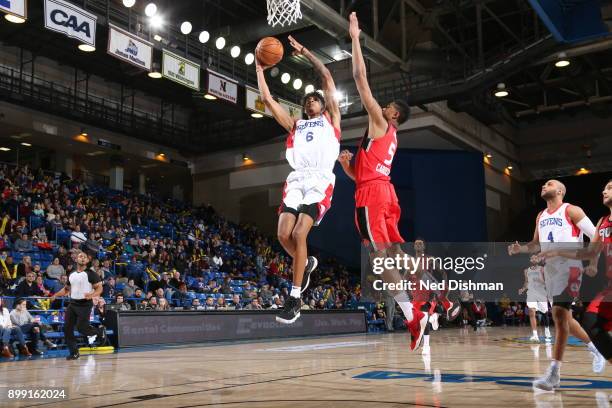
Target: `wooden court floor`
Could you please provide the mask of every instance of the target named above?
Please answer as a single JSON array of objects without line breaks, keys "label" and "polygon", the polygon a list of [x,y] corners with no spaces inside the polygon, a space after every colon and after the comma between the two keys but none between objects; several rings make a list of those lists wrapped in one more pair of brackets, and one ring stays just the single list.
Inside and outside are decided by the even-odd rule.
[{"label": "wooden court floor", "polygon": [[88,407],[252,407],[425,407],[610,407],[609,397],[612,392],[612,368],[598,375],[592,373],[590,355],[584,347],[569,347],[562,369],[563,389],[555,393],[534,393],[529,382],[546,369],[548,362],[546,345],[535,346],[511,340],[528,336],[528,328],[488,328],[480,333],[456,328],[433,333],[430,358],[409,351],[405,333],[332,337],[230,344],[203,345],[129,351],[106,355],[83,356],[77,361],[67,361],[61,358],[0,363],[0,387],[15,386],[33,388],[55,386],[68,387],[69,400],[61,402],[0,402],[0,406]]}]

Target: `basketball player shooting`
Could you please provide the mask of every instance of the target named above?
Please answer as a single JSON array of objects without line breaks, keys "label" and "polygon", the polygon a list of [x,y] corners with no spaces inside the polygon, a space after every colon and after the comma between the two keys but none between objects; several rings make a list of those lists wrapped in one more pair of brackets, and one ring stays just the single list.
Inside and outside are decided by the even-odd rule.
[{"label": "basketball player shooting", "polygon": [[[352,54],[353,76],[363,105],[368,114],[368,126],[357,153],[354,165],[351,164],[352,154],[348,151],[343,151],[338,159],[347,175],[356,182],[355,198],[356,202],[355,220],[360,235],[370,251],[370,259],[386,257],[393,257],[401,251],[400,244],[404,242],[398,228],[401,211],[395,191],[390,179],[391,166],[397,147],[396,129],[408,119],[410,110],[406,102],[402,100],[394,101],[382,108],[372,95],[366,76],[366,69],[359,39],[360,31],[356,13],[350,15],[350,25],[349,30],[352,41]],[[411,334],[410,350],[419,349],[428,319],[428,314],[418,310],[414,310],[407,293],[401,290],[389,291],[400,307],[406,319],[406,324]],[[385,269],[381,278],[386,282],[400,282],[401,278],[398,269]]]},{"label": "basketball player shooting", "polygon": [[262,61],[257,60],[256,67],[259,90],[264,103],[278,123],[289,132],[286,143],[286,159],[294,170],[288,175],[283,191],[283,200],[279,209],[278,238],[285,251],[293,258],[293,286],[283,309],[276,318],[279,323],[290,324],[300,317],[301,293],[308,287],[310,275],[317,265],[317,259],[307,255],[307,237],[312,227],[318,225],[326,212],[330,208],[335,180],[333,169],[339,154],[340,130],[340,111],[335,99],[336,87],[330,72],[311,52],[289,35],[289,40],[295,54],[304,56],[309,60],[321,78],[324,95],[314,91],[304,96],[303,107],[308,119],[294,120],[289,114],[271,95],[264,76],[264,70],[270,67],[262,65]]},{"label": "basketball player shooting", "polygon": [[[547,296],[552,299],[553,305],[552,312],[555,325],[555,339],[553,347],[553,359],[546,374],[533,382],[534,389],[552,391],[560,387],[560,368],[567,342],[570,333],[586,343],[594,358],[594,369],[603,358],[580,325],[572,316],[571,309],[571,303],[578,294],[581,281],[582,265],[580,261],[573,261],[557,257],[547,259],[544,269],[544,280],[547,290]],[[573,245],[576,249],[583,240],[583,233],[593,239],[596,228],[580,207],[562,202],[567,190],[559,180],[549,180],[542,186],[541,197],[547,202],[547,208],[538,214],[533,239],[525,245],[521,245],[517,242],[508,247],[508,252],[510,256],[521,253],[533,253],[555,249],[559,249],[559,245]]]}]

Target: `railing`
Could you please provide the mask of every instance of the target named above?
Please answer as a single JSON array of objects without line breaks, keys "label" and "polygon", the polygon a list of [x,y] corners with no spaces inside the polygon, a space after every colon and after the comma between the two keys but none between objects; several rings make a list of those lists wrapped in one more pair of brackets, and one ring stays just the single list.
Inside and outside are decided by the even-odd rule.
[{"label": "railing", "polygon": [[141,139],[150,141],[163,142],[171,139],[186,147],[189,139],[189,129],[185,126],[172,122],[157,115],[131,108],[130,106],[67,87],[45,80],[10,67],[0,66],[0,97],[14,103],[30,106],[61,116],[77,120],[86,120],[92,124],[122,132],[128,132],[132,135]]}]

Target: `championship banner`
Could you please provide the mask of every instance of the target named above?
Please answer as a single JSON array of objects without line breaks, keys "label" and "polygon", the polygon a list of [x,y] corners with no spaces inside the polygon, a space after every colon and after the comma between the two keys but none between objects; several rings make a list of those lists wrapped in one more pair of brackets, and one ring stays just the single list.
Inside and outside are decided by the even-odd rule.
[{"label": "championship banner", "polygon": [[50,30],[64,34],[68,37],[78,39],[83,43],[95,47],[96,31],[97,16],[82,9],[64,0],[45,0],[44,6],[45,12],[45,27]]},{"label": "championship banner", "polygon": [[200,65],[173,53],[163,48],[162,63],[162,75],[171,80],[185,86],[196,90],[197,92],[200,88]]},{"label": "championship banner", "polygon": [[210,70],[208,70],[208,86],[207,91],[208,93],[233,103],[237,103],[238,91],[238,83],[234,80]]},{"label": "championship banner", "polygon": [[12,15],[17,16],[27,20],[27,7],[26,0],[0,0],[0,10]]},{"label": "championship banner", "polygon": [[258,89],[247,86],[245,86],[246,92],[245,103],[245,107],[249,110],[271,117],[272,117],[272,113],[265,105],[260,96],[260,93]]},{"label": "championship banner", "polygon": [[303,117],[302,106],[298,105],[282,99],[277,100],[281,106],[287,111],[288,111],[290,115],[293,119],[298,120],[303,119]]},{"label": "championship banner", "polygon": [[138,67],[150,71],[151,69],[153,48],[153,44],[109,23],[109,31],[107,52],[111,55]]}]

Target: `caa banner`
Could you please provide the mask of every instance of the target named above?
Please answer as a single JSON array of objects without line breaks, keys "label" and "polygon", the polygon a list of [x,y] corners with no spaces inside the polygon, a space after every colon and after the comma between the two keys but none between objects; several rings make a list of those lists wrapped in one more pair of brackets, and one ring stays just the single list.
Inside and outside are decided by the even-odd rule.
[{"label": "caa banner", "polygon": [[153,49],[153,44],[140,38],[133,34],[117,27],[109,23],[109,31],[107,52],[111,55],[148,71],[151,70],[152,55]]},{"label": "caa banner", "polygon": [[80,40],[81,42],[95,47],[97,17],[93,14],[86,11],[66,1],[60,0],[45,0],[44,6],[45,12],[45,27],[50,30],[65,34],[66,36]]},{"label": "caa banner", "polygon": [[0,0],[0,10],[13,15],[26,19],[27,17],[27,9],[26,0]]},{"label": "caa banner", "polygon": [[220,98],[229,101],[233,103],[237,103],[238,90],[238,86],[237,82],[227,77],[210,70],[208,70],[208,87],[207,92]]},{"label": "caa banner", "polygon": [[245,106],[249,110],[271,117],[272,113],[265,105],[260,96],[260,93],[258,89],[247,86],[245,86],[246,90]]},{"label": "caa banner", "polygon": [[164,49],[162,59],[162,75],[171,80],[180,84],[196,90],[200,90],[200,65]]},{"label": "caa banner", "polygon": [[293,119],[298,120],[303,119],[302,107],[298,105],[282,99],[279,99],[279,104],[287,111],[288,111],[290,115]]}]

